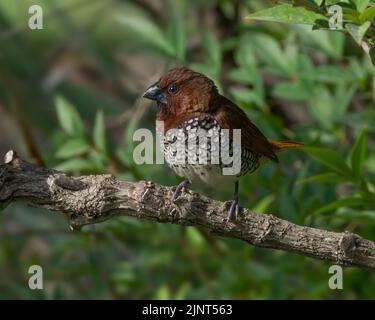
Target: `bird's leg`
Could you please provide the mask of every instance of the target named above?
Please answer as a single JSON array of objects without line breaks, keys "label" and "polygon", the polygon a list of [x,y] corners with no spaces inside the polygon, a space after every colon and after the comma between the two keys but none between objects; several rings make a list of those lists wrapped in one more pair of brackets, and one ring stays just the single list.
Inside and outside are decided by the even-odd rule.
[{"label": "bird's leg", "polygon": [[228,212],[227,221],[235,221],[238,215],[239,209],[239,196],[238,192],[239,188],[239,182],[238,180],[235,184],[234,196],[229,210]]},{"label": "bird's leg", "polygon": [[183,181],[177,186],[172,198],[172,201],[176,200],[182,191],[184,189],[189,185],[190,181],[187,179]]}]

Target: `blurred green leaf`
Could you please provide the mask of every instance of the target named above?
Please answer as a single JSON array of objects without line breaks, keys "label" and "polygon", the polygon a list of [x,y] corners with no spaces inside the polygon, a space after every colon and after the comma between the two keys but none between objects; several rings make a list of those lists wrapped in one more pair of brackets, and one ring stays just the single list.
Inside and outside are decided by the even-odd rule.
[{"label": "blurred green leaf", "polygon": [[303,101],[307,100],[310,96],[310,92],[304,87],[302,83],[298,82],[296,83],[290,82],[280,82],[274,87],[273,91],[273,95],[279,98],[291,101]]},{"label": "blurred green leaf", "polygon": [[349,107],[352,100],[353,96],[357,89],[357,85],[355,84],[349,87],[349,88],[340,81],[337,85],[337,90],[336,88],[334,100],[336,102],[334,115],[333,115],[335,120],[340,120],[346,114],[348,107]]},{"label": "blurred green leaf", "polygon": [[281,48],[278,42],[272,37],[268,35],[264,34],[253,34],[250,39],[254,45],[254,49],[261,60],[265,61],[271,66],[275,68],[279,69],[279,73],[283,75],[292,75],[291,68],[289,68],[288,61],[285,57],[284,53]]},{"label": "blurred green leaf", "polygon": [[312,147],[304,147],[303,149],[309,153],[312,157],[331,169],[337,173],[346,177],[349,179],[352,179],[352,174],[351,170],[345,162],[341,155],[334,151],[329,149],[324,148]]},{"label": "blurred green leaf", "polygon": [[108,159],[103,152],[102,152],[95,150],[92,149],[89,153],[87,159],[88,160],[98,169],[105,171],[106,169],[106,160]]},{"label": "blurred green leaf", "polygon": [[321,6],[324,0],[306,0],[318,6]]},{"label": "blurred green leaf", "polygon": [[237,65],[241,68],[235,69],[238,73],[242,71],[245,73],[240,76],[245,83],[246,79],[251,79],[255,76],[247,71],[254,70],[257,66],[258,62],[255,54],[254,45],[252,42],[251,37],[244,37],[240,39],[238,44],[238,48],[235,54],[235,58]]},{"label": "blurred green leaf", "polygon": [[58,118],[60,125],[67,134],[71,136],[84,136],[84,126],[82,121],[78,112],[73,105],[68,102],[65,98],[59,96],[56,100],[56,109]]},{"label": "blurred green leaf", "polygon": [[99,110],[96,115],[94,127],[93,132],[93,140],[95,145],[97,149],[107,156],[108,155],[107,142],[105,129],[105,125],[103,111]]},{"label": "blurred green leaf", "polygon": [[221,45],[214,35],[206,31],[203,36],[203,44],[205,49],[208,54],[208,61],[206,64],[198,63],[194,63],[190,65],[191,68],[206,75],[212,79],[213,79],[219,90],[221,93],[222,89],[220,83],[220,73],[222,61]]},{"label": "blurred green leaf", "polygon": [[375,211],[363,210],[360,211],[347,208],[344,208],[334,213],[334,216],[345,220],[349,222],[356,221],[363,223],[375,223]]},{"label": "blurred green leaf", "polygon": [[156,292],[154,298],[156,300],[167,300],[172,299],[171,293],[169,289],[166,285],[162,285]]},{"label": "blurred green leaf", "polygon": [[329,90],[324,86],[316,85],[313,91],[309,100],[308,99],[309,104],[309,108],[310,112],[314,117],[324,128],[328,130],[332,128],[334,124],[334,120],[335,114],[334,110],[335,102]]},{"label": "blurred green leaf", "polygon": [[87,171],[96,171],[97,168],[88,160],[77,158],[73,159],[71,159],[61,163],[56,166],[55,165],[55,169],[60,171],[67,172],[71,172],[78,171],[76,172]]},{"label": "blurred green leaf", "polygon": [[293,0],[293,5],[298,6],[304,7],[309,10],[315,11],[318,9],[316,8],[322,6],[323,0]]},{"label": "blurred green leaf", "polygon": [[354,24],[350,23],[346,23],[345,26],[346,29],[355,40],[358,44],[361,44],[363,38],[371,24],[371,22],[369,21],[367,21],[362,24],[363,25],[358,26]]},{"label": "blurred green leaf", "polygon": [[370,1],[371,0],[351,0],[353,4],[354,3],[355,4],[357,11],[362,12],[365,10]]},{"label": "blurred green leaf", "polygon": [[316,20],[326,20],[326,17],[317,13],[308,10],[302,7],[294,7],[288,4],[282,4],[255,12],[245,18],[249,19],[278,22],[286,23],[305,24],[313,25]]},{"label": "blurred green leaf", "polygon": [[256,203],[256,204],[252,209],[254,212],[263,213],[267,211],[269,207],[275,199],[275,195],[271,194],[264,197]]},{"label": "blurred green leaf", "polygon": [[253,103],[260,107],[263,105],[263,100],[257,93],[257,92],[250,90],[245,90],[233,88],[230,91],[237,101],[241,101],[245,103]]},{"label": "blurred green leaf", "polygon": [[263,107],[265,103],[265,92],[264,83],[262,77],[257,68],[257,64],[254,50],[252,46],[251,40],[248,40],[246,36],[240,43],[240,46],[236,53],[235,59],[239,67],[230,71],[230,75],[231,79],[241,83],[246,84],[251,86],[251,88],[242,89],[236,88],[231,88],[230,91],[236,99],[245,103],[255,103],[259,107]]},{"label": "blurred green leaf", "polygon": [[299,180],[298,183],[299,184],[310,183],[340,183],[345,182],[348,180],[346,178],[333,172],[330,172],[326,173],[320,174],[303,179]]},{"label": "blurred green leaf", "polygon": [[363,11],[359,17],[359,19],[362,23],[366,21],[368,21],[370,22],[374,20],[375,16],[375,5],[372,5],[372,6],[368,8],[364,11]]},{"label": "blurred green leaf", "polygon": [[141,15],[129,15],[118,17],[118,21],[127,28],[129,32],[133,32],[137,36],[139,40],[143,41],[153,46],[158,49],[162,52],[169,56],[174,57],[176,53],[174,48],[172,44],[168,40],[162,30],[148,18]]},{"label": "blurred green leaf", "polygon": [[190,284],[187,282],[183,284],[182,284],[177,291],[174,296],[174,299],[179,300],[183,300],[187,298],[187,293],[190,288]]},{"label": "blurred green leaf", "polygon": [[213,69],[216,75],[218,74],[221,68],[222,57],[221,48],[220,42],[213,35],[209,33],[205,33],[204,38],[204,44],[209,54],[209,57],[210,65]]},{"label": "blurred green leaf", "polygon": [[82,155],[86,153],[90,150],[90,147],[86,141],[82,139],[78,138],[77,139],[73,139],[66,142],[57,150],[55,154],[56,158],[65,159]]},{"label": "blurred green leaf", "polygon": [[364,174],[365,153],[366,145],[366,130],[367,129],[363,128],[360,133],[356,140],[354,145],[349,155],[349,161],[352,169],[357,180],[361,180],[363,178]]},{"label": "blurred green leaf", "polygon": [[346,199],[342,199],[334,201],[328,204],[321,207],[313,213],[317,215],[329,212],[332,212],[339,208],[346,207],[354,207],[366,205],[367,203],[364,199],[360,198],[344,198]]},{"label": "blurred green leaf", "polygon": [[344,4],[342,3],[351,4],[351,1],[353,0],[327,0],[325,1],[327,6],[329,5],[340,4],[338,3]]},{"label": "blurred green leaf", "polygon": [[311,26],[305,25],[293,25],[292,28],[298,32],[301,36],[301,40],[307,47],[312,48],[320,49],[326,54],[335,59],[341,59],[342,57],[344,47],[345,37],[341,32],[335,32],[331,30],[312,30]]},{"label": "blurred green leaf", "polygon": [[184,12],[184,3],[181,1],[171,1],[171,5],[173,8],[171,16],[171,27],[170,25],[171,42],[174,48],[176,58],[180,61],[185,61],[186,49],[187,44],[186,31]]},{"label": "blurred green leaf", "polygon": [[202,247],[204,245],[205,241],[198,229],[195,227],[187,227],[186,232],[187,239],[189,243],[189,245],[196,249],[198,249]]}]

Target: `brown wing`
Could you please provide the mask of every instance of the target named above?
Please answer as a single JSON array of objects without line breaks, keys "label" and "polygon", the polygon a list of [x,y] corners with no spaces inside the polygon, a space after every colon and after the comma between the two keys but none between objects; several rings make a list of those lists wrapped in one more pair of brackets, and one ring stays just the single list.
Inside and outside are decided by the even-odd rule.
[{"label": "brown wing", "polygon": [[243,110],[242,110],[227,98],[220,96],[219,101],[215,101],[215,103],[219,103],[220,106],[215,113],[215,117],[221,127],[227,129],[241,129],[241,146],[255,152],[268,158],[278,163],[278,158],[273,150],[273,146],[257,127],[251,122]]}]

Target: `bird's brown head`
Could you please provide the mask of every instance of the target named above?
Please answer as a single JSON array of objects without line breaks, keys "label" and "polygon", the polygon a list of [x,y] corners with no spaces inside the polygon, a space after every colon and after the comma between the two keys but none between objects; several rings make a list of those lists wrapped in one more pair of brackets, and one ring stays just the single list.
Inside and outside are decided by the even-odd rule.
[{"label": "bird's brown head", "polygon": [[209,112],[213,105],[212,100],[217,94],[217,89],[213,81],[202,74],[191,70],[187,68],[176,68],[169,71],[164,75],[155,83],[146,90],[143,97],[156,101],[158,107],[157,120],[165,120],[195,113],[200,113]]}]

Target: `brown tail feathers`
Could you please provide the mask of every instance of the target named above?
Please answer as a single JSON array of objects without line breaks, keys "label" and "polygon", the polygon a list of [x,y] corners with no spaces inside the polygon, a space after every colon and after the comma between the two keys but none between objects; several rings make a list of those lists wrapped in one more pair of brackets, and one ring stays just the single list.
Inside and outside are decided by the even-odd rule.
[{"label": "brown tail feathers", "polygon": [[304,144],[300,142],[291,141],[285,140],[269,140],[269,143],[273,146],[273,150],[276,152],[278,152],[282,151],[286,149],[297,148],[302,147]]}]

